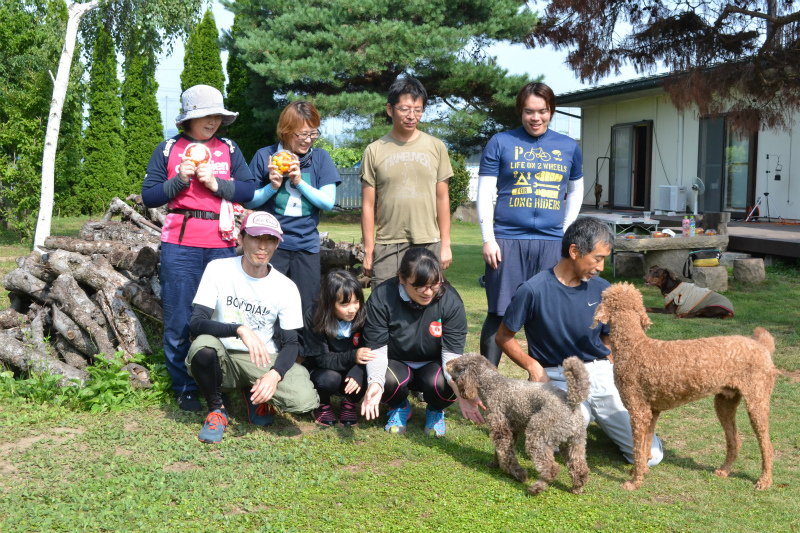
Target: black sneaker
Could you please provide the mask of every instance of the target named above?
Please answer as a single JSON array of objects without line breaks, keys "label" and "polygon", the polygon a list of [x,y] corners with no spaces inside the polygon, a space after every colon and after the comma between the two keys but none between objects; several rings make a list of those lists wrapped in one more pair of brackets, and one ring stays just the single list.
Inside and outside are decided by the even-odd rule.
[{"label": "black sneaker", "polygon": [[178,407],[183,411],[192,412],[196,412],[200,411],[202,407],[196,392],[185,392],[176,396]]}]

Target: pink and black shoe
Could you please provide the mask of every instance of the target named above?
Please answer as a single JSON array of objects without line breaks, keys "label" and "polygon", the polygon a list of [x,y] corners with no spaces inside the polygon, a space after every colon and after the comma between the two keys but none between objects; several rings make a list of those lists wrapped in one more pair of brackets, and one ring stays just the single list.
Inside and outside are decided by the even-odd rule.
[{"label": "pink and black shoe", "polygon": [[353,427],[357,426],[359,418],[359,408],[357,404],[345,399],[340,403],[340,409],[339,422],[345,427]]},{"label": "pink and black shoe", "polygon": [[332,427],[338,422],[330,404],[321,404],[318,408],[313,410],[312,415],[317,425],[325,427]]}]

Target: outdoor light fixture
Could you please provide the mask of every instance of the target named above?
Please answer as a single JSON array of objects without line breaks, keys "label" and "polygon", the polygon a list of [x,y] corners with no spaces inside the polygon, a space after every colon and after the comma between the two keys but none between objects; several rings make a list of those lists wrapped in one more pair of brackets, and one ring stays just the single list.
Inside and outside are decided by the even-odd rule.
[{"label": "outdoor light fixture", "polygon": [[[780,172],[782,171],[782,166],[780,162],[780,155],[773,154],[777,159],[777,163],[775,169],[774,181],[779,181],[781,180],[781,176]],[[770,172],[768,167],[767,166],[766,174],[768,175]],[[766,154],[767,161],[768,159],[769,161],[770,154]]]}]

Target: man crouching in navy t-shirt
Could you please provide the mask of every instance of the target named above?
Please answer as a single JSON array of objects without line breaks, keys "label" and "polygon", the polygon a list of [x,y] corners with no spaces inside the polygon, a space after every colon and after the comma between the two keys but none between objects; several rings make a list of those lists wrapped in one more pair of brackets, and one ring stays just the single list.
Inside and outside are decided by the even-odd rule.
[{"label": "man crouching in navy t-shirt", "polygon": [[[541,272],[519,286],[506,311],[496,337],[496,343],[510,359],[529,373],[531,381],[548,382],[566,391],[566,384],[561,365],[565,358],[576,355],[583,360],[590,377],[590,391],[588,400],[583,403],[582,410],[587,426],[593,419],[620,448],[629,463],[633,463],[633,443],[629,414],[622,402],[614,382],[608,325],[591,329],[596,307],[609,283],[598,276],[613,248],[613,235],[606,223],[594,218],[579,218],[567,229],[562,241],[561,259],[555,267]],[[661,461],[663,454],[660,440],[654,434],[648,466],[654,466]],[[524,326],[528,346],[528,354],[523,351],[514,335]]]}]

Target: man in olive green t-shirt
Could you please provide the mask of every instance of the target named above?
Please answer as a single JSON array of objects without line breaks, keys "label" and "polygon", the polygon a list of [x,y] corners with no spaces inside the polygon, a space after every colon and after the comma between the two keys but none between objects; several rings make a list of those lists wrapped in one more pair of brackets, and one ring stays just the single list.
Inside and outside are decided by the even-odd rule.
[{"label": "man in olive green t-shirt", "polygon": [[365,247],[364,272],[372,278],[373,288],[396,274],[403,255],[410,247],[423,246],[431,250],[441,259],[443,269],[451,264],[449,193],[447,181],[454,175],[444,142],[416,129],[427,101],[427,92],[416,78],[397,78],[389,90],[386,112],[392,121],[392,131],[366,148],[362,161],[360,175],[362,182],[362,233]]}]

